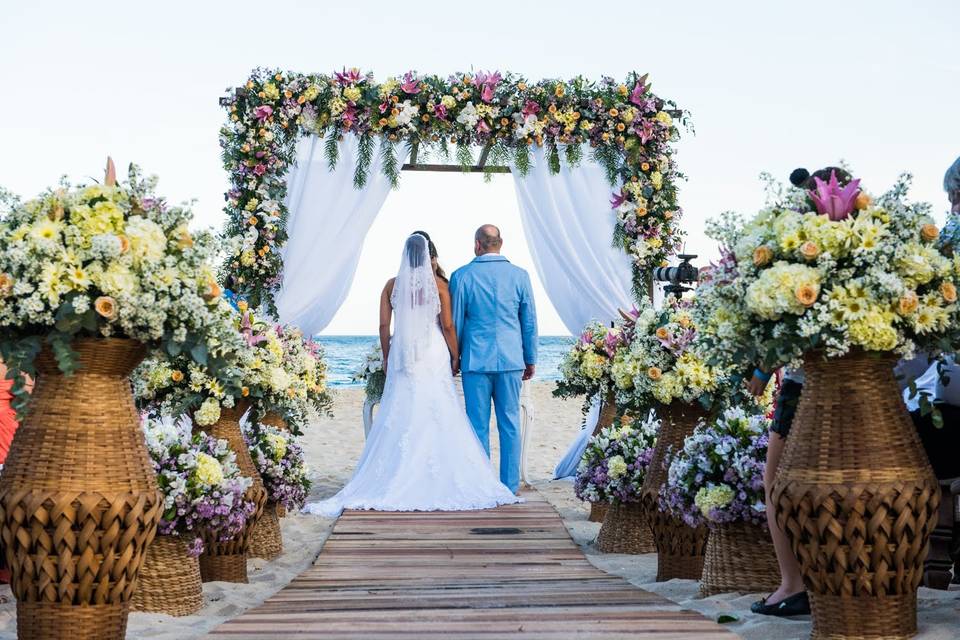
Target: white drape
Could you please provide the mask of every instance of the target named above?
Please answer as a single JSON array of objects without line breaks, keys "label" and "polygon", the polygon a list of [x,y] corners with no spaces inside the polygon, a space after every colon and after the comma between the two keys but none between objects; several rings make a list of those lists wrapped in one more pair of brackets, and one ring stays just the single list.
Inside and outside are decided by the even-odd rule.
[{"label": "white drape", "polygon": [[[389,180],[382,173],[378,137],[365,186],[361,189],[354,188],[353,175],[357,162],[358,136],[346,134],[339,144],[339,159],[334,171],[329,169],[323,150],[323,140],[316,136],[306,136],[297,143],[296,160],[287,177],[288,240],[283,252],[284,269],[283,282],[276,302],[281,321],[298,325],[307,336],[318,333],[328,325],[347,296],[355,274],[364,240],[371,225],[383,205],[390,190]],[[398,163],[404,162],[404,147],[398,147]]]},{"label": "white drape", "polygon": [[533,150],[531,167],[527,175],[522,177],[514,168],[513,173],[523,228],[537,272],[551,301],[569,332],[576,336],[589,320],[598,320],[606,324],[619,317],[618,308],[629,309],[633,303],[631,291],[631,260],[623,250],[612,246],[612,235],[616,217],[609,203],[613,189],[607,180],[603,168],[589,159],[586,149],[582,165],[571,169],[562,162],[559,174],[550,173],[543,148],[538,147]]}]

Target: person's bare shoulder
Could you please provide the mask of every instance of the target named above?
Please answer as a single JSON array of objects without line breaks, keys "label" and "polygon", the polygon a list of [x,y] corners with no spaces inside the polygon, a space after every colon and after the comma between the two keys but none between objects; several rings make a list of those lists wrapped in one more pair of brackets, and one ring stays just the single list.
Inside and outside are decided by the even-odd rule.
[{"label": "person's bare shoulder", "polygon": [[436,281],[438,289],[441,293],[445,293],[449,294],[449,283],[444,279],[436,276]]},{"label": "person's bare shoulder", "polygon": [[386,283],[384,287],[383,292],[389,296],[392,292],[394,288],[396,277],[389,279]]}]

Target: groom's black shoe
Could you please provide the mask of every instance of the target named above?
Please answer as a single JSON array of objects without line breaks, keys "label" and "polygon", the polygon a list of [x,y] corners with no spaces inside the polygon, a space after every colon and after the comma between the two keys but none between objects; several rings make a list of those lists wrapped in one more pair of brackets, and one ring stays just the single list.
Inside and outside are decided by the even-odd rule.
[{"label": "groom's black shoe", "polygon": [[810,607],[808,595],[803,591],[790,596],[775,604],[767,604],[766,598],[759,600],[751,605],[751,611],[756,614],[780,617],[786,617],[810,614]]}]

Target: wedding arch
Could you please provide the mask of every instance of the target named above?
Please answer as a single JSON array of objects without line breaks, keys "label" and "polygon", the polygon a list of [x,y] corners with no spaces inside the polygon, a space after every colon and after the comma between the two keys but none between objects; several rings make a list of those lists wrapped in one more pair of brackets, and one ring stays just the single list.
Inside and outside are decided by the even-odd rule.
[{"label": "wedding arch", "polygon": [[285,322],[297,323],[309,334],[320,332],[330,321],[349,291],[365,235],[402,170],[513,173],[524,230],[539,277],[565,325],[574,334],[590,319],[608,320],[649,289],[650,268],[662,265],[680,244],[676,184],[681,177],[673,161],[673,147],[686,114],[652,92],[647,76],[632,73],[621,83],[609,78],[529,81],[514,73],[457,73],[446,78],[409,73],[380,82],[354,68],[326,75],[256,69],[245,83],[220,99],[229,116],[219,135],[231,186],[226,195],[227,235],[234,240],[224,267],[238,291]]}]

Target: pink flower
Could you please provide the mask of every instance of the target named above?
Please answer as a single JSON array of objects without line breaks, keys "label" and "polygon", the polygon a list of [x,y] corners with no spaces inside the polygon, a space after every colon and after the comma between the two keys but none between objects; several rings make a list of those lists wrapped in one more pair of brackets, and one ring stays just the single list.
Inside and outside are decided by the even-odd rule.
[{"label": "pink flower", "polygon": [[537,103],[531,100],[527,100],[524,105],[522,109],[522,114],[525,116],[539,113],[540,107]]},{"label": "pink flower", "polygon": [[355,68],[348,71],[345,69],[341,72],[335,72],[335,77],[338,83],[343,86],[360,82],[361,78],[359,70]]},{"label": "pink flower", "polygon": [[434,110],[434,114],[437,118],[441,120],[445,120],[447,115],[447,108],[442,104],[438,104]]},{"label": "pink flower", "polygon": [[254,108],[254,115],[258,120],[263,121],[270,117],[273,113],[273,108],[268,105],[262,105]]},{"label": "pink flower", "polygon": [[253,173],[258,176],[261,176],[265,174],[267,170],[267,168],[264,164],[260,163],[255,166],[253,170]]},{"label": "pink flower", "polygon": [[648,120],[643,120],[640,131],[639,130],[638,134],[641,140],[641,143],[645,144],[653,137],[654,133],[654,128],[652,123]]},{"label": "pink flower", "polygon": [[480,119],[476,126],[476,130],[478,133],[485,134],[491,131],[490,127],[484,119]]},{"label": "pink flower", "polygon": [[814,177],[816,189],[808,191],[808,194],[813,201],[819,214],[828,216],[831,221],[838,221],[846,219],[855,208],[855,203],[859,190],[859,179],[853,180],[841,189],[834,170],[832,171],[829,182],[824,182],[819,177]]},{"label": "pink flower", "polygon": [[416,94],[420,92],[420,85],[419,80],[416,79],[412,72],[407,72],[403,78],[403,83],[401,83],[401,89],[408,94]]},{"label": "pink flower", "polygon": [[388,102],[384,101],[379,106],[379,110],[381,114],[385,113],[389,107],[389,106]]},{"label": "pink flower", "polygon": [[632,92],[631,91],[630,101],[637,106],[642,106],[645,102],[644,95],[648,89],[646,82],[648,75],[644,74],[637,82]]}]

